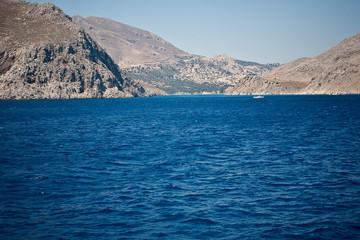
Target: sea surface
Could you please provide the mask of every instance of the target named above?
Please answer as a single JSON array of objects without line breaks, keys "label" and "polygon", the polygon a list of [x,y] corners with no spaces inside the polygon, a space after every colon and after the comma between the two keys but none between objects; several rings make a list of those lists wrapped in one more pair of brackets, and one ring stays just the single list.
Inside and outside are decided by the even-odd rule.
[{"label": "sea surface", "polygon": [[0,239],[360,239],[360,96],[266,96],[262,99],[255,99],[249,96],[175,96],[123,99],[0,101]]}]

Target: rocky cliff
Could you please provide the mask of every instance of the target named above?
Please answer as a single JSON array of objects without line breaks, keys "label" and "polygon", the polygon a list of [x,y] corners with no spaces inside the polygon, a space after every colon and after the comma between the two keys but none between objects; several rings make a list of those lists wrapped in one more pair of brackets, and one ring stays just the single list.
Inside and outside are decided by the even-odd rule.
[{"label": "rocky cliff", "polygon": [[289,63],[283,64],[264,75],[263,78],[251,79],[247,82],[243,79],[238,82],[235,87],[227,89],[227,93],[232,94],[322,94],[360,94],[360,33],[344,40],[337,45],[320,55],[313,58],[301,58]]},{"label": "rocky cliff", "polygon": [[85,29],[102,47],[106,49],[112,58],[133,78],[171,94],[178,93],[218,93],[230,86],[234,86],[238,79],[245,77],[247,75],[261,75],[279,65],[277,64],[261,64],[237,60],[225,55],[219,55],[212,57],[205,57],[188,54],[162,39],[162,38],[152,33],[104,18],[94,17],[83,18],[79,16],[74,16],[73,21]]},{"label": "rocky cliff", "polygon": [[121,97],[143,96],[147,94],[143,87],[121,73],[118,67],[104,50],[98,46],[84,30],[72,22],[70,17],[63,13],[61,9],[49,3],[43,4],[30,3],[20,0],[2,0],[0,7],[0,99],[52,99]]}]

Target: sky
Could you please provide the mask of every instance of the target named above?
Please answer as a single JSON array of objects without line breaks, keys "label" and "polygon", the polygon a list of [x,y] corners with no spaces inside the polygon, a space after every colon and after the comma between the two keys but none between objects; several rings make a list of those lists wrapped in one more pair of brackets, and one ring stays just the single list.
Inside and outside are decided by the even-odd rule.
[{"label": "sky", "polygon": [[329,49],[344,39],[360,32],[360,0],[85,0],[27,0],[39,3],[50,2],[60,7],[67,15],[93,16],[104,17],[149,31],[161,37],[180,49],[192,54],[207,56],[213,56],[219,54],[224,54],[237,59],[262,63],[285,63],[301,57],[314,57]]}]

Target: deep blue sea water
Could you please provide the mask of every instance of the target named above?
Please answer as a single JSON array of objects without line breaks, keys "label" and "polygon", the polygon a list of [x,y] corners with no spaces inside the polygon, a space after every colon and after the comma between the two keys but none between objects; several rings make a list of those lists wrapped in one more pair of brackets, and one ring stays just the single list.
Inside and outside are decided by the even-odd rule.
[{"label": "deep blue sea water", "polygon": [[248,96],[176,96],[124,99],[8,101],[0,101],[0,239],[360,239],[360,95],[349,96],[266,96],[262,99],[254,99]]}]

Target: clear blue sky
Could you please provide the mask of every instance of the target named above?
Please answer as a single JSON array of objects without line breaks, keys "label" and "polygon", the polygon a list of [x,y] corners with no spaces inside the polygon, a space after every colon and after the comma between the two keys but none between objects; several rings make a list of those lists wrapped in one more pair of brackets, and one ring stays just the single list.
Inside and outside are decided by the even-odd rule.
[{"label": "clear blue sky", "polygon": [[190,53],[206,56],[210,56],[224,53],[234,58],[262,63],[275,62],[284,63],[300,57],[313,57],[325,51],[346,38],[360,32],[360,0],[85,0],[30,0],[37,3],[51,2],[64,10],[68,15],[97,16],[108,18],[155,33],[179,48]]}]

